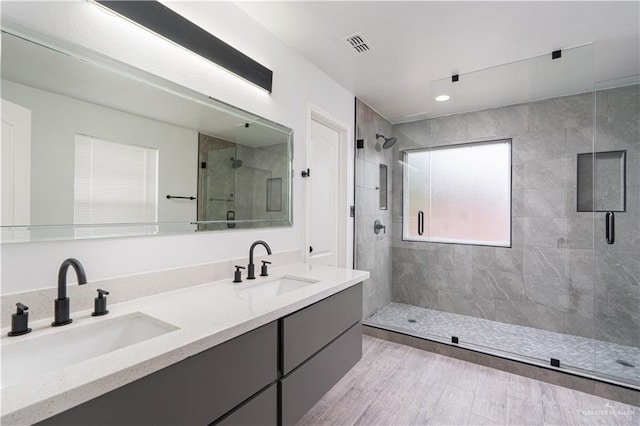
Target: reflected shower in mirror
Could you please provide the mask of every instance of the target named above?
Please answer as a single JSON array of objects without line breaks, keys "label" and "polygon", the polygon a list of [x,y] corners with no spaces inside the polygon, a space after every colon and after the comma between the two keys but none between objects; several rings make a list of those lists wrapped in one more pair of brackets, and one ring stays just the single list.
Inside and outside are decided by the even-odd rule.
[{"label": "reflected shower in mirror", "polygon": [[[200,171],[198,179],[198,218],[200,230],[216,230],[236,227],[237,218],[252,218],[257,221],[285,221],[287,213],[282,207],[282,200],[286,198],[285,188],[282,184],[287,172],[287,144],[266,138],[260,140],[264,143],[251,146],[239,144],[201,133],[199,137],[199,157]],[[251,125],[239,126],[239,133],[250,132]],[[253,222],[246,222],[242,226],[251,228]]]}]

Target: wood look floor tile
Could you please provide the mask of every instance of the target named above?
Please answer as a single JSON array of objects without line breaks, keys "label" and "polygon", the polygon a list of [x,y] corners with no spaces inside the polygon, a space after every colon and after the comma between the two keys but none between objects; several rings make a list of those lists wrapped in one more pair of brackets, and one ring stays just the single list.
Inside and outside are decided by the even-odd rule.
[{"label": "wood look floor tile", "polygon": [[303,425],[368,426],[399,425],[572,425],[640,425],[640,408],[624,404],[528,378],[481,366],[395,343],[363,335],[363,359],[311,409],[298,424]]}]

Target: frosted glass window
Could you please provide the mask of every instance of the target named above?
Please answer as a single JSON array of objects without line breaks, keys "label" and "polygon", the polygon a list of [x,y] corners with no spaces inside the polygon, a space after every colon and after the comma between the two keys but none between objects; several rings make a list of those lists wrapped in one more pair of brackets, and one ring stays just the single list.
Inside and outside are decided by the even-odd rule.
[{"label": "frosted glass window", "polygon": [[[115,143],[77,134],[75,141],[74,207],[74,224],[109,224],[156,223],[158,216],[158,149]],[[83,235],[87,233],[108,235],[115,230],[112,226],[101,231],[97,228],[79,228],[77,232]],[[130,227],[131,234],[139,234],[141,230]],[[127,233],[126,228],[116,230],[118,234]]]},{"label": "frosted glass window", "polygon": [[404,157],[403,238],[407,240],[510,247],[511,243],[511,144],[509,140],[469,144],[406,152]]}]

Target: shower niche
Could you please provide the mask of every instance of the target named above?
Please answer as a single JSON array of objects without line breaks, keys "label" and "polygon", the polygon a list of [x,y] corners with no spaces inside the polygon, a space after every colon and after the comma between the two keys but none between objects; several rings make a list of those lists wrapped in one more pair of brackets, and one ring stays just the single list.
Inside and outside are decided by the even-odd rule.
[{"label": "shower niche", "polygon": [[379,193],[379,210],[388,210],[388,166],[380,163],[379,168],[379,183],[378,187]]},{"label": "shower niche", "polygon": [[577,212],[624,212],[626,208],[626,150],[613,151],[577,154]]},{"label": "shower niche", "polygon": [[577,212],[606,212],[605,219],[605,237],[607,244],[611,245],[615,243],[615,212],[624,212],[626,208],[626,150],[614,151],[577,154]]}]

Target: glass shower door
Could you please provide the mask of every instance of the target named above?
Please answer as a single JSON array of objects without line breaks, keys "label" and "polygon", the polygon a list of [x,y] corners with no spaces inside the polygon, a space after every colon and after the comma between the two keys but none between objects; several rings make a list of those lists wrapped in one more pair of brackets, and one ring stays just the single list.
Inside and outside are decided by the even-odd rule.
[{"label": "glass shower door", "polygon": [[593,195],[595,215],[594,241],[595,277],[595,348],[594,371],[616,380],[640,386],[640,75],[630,78],[596,83],[596,111],[593,168]]}]

